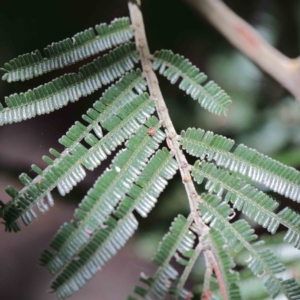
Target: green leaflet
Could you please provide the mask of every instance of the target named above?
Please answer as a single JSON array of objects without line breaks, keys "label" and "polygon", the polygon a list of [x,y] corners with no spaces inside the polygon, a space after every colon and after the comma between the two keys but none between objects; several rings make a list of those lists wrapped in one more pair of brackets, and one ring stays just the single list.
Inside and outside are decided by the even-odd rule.
[{"label": "green leaflet", "polygon": [[208,161],[215,160],[217,165],[227,168],[234,172],[238,172],[248,177],[257,182],[262,183],[274,191],[300,203],[300,174],[298,171],[291,167],[286,166],[260,153],[241,144],[232,152],[230,152],[234,145],[234,141],[218,135],[215,135],[211,132],[198,129],[190,128],[185,132],[184,130],[181,134],[182,138],[181,143],[183,147],[188,153],[201,159],[207,159]]},{"label": "green leaflet", "polygon": [[160,152],[159,150],[156,155],[152,158],[150,162],[145,168],[143,172],[129,192],[128,195],[132,198],[136,200],[136,205],[135,210],[143,217],[147,217],[148,214],[155,205],[160,194],[164,189],[168,183],[168,181],[173,177],[176,172],[178,168],[177,162],[172,157],[167,149],[163,148]]},{"label": "green leaflet", "polygon": [[224,239],[221,234],[217,231],[211,230],[209,236],[211,242],[213,246],[212,250],[216,258],[222,275],[223,281],[225,284],[225,288],[227,299],[234,300],[242,300],[239,288],[237,284],[239,281],[239,273],[232,270],[235,266],[235,264],[227,249],[223,247],[226,243]]},{"label": "green leaflet", "polygon": [[135,89],[139,95],[146,91],[147,83],[142,77],[141,71],[139,69],[130,72],[122,77],[115,85],[111,85],[103,94],[99,101],[96,101],[93,105],[94,109],[99,109],[103,103],[107,106],[105,110],[103,110],[101,116],[101,120],[105,121],[105,120],[110,118],[114,114],[118,114],[128,102],[130,102],[137,95],[131,90]]},{"label": "green leaflet", "polygon": [[[133,233],[137,225],[132,213],[138,203],[147,195],[158,197],[169,179],[173,177],[177,169],[177,164],[165,147],[162,150],[158,150],[139,176],[141,179],[137,180],[135,185],[133,185],[129,193],[130,197],[127,196],[122,200],[114,214],[119,219],[118,222],[107,217],[110,212],[107,212],[107,216],[103,217],[100,207],[95,216],[107,220],[101,228],[101,222],[92,218],[89,224],[94,226],[93,222],[98,222],[98,226],[93,230],[85,232],[87,236],[86,240],[82,245],[80,240],[81,236],[74,237],[74,244],[70,243],[70,237],[74,231],[83,224],[74,222],[64,225],[60,230],[51,245],[55,249],[59,251],[66,246],[65,240],[67,239],[68,250],[73,251],[72,247],[81,248],[78,254],[72,253],[67,265],[52,283],[52,287],[60,298],[64,298],[69,296],[85,284],[94,274],[100,270],[99,266],[103,267],[106,263],[127,240]],[[50,251],[45,251],[42,256],[41,260],[43,264],[53,261],[58,262],[58,251],[53,255]],[[122,191],[118,190],[117,200],[121,197]],[[143,191],[135,194],[136,188]],[[86,204],[85,207],[81,206],[80,210],[86,209]],[[107,206],[112,205],[107,200]],[[126,182],[123,182],[123,186],[126,186]],[[98,186],[100,192],[100,188],[105,188]],[[128,144],[132,143],[131,139]],[[90,192],[88,196],[92,196]],[[66,251],[64,255],[68,255]]]},{"label": "green leaflet", "polygon": [[[153,277],[149,277],[142,273],[140,279],[140,280],[146,287],[135,286],[134,292],[143,299],[151,299],[150,292],[158,299],[163,299],[166,293],[174,293],[174,287],[171,287],[177,279],[178,273],[170,264],[170,260],[175,257],[176,261],[184,265],[188,265],[195,237],[193,233],[189,231],[192,219],[185,219],[183,216],[179,215],[172,223],[168,233],[163,238],[159,245],[158,250],[153,259],[154,263],[160,267],[158,269]],[[189,293],[183,289],[180,295],[185,298]],[[184,258],[178,257],[177,252],[182,254]],[[135,298],[129,296],[127,300]]]},{"label": "green leaflet", "polygon": [[94,60],[93,62],[87,64],[80,68],[78,74],[74,73],[67,74],[52,81],[27,92],[18,94],[13,94],[5,99],[7,106],[5,109],[0,104],[0,125],[22,121],[42,114],[49,113],[66,105],[70,102],[77,101],[80,97],[89,95],[104,85],[108,84],[128,71],[132,69],[139,59],[134,43],[130,43],[119,47],[111,51],[107,54]]},{"label": "green leaflet", "polygon": [[300,249],[300,236],[299,232],[300,224],[300,219],[299,214],[295,212],[295,211],[288,207],[286,207],[277,214],[277,215],[282,221],[283,219],[282,224],[286,226],[288,226],[288,230],[285,235],[284,237],[284,241],[289,243],[291,244],[298,249]]},{"label": "green leaflet", "polygon": [[138,223],[134,216],[126,211],[130,209],[130,204],[125,209],[122,206],[117,213],[123,215],[122,218],[117,221],[113,218],[109,217],[105,224],[105,228],[98,231],[92,238],[88,245],[83,248],[75,259],[73,259],[51,284],[51,288],[55,291],[58,298],[63,299],[68,297],[78,290],[100,270],[117,252],[127,241],[133,234],[137,228]]},{"label": "green leaflet", "polygon": [[200,213],[204,222],[211,225],[209,226],[219,231],[225,239],[228,246],[232,248],[237,252],[244,248],[248,250],[250,256],[247,260],[249,268],[255,276],[264,277],[264,285],[269,294],[274,298],[279,294],[282,293],[286,295],[288,299],[294,299],[293,295],[300,295],[300,289],[293,279],[283,280],[275,275],[285,270],[284,266],[278,260],[272,252],[268,249],[260,249],[260,247],[263,243],[263,241],[250,242],[257,239],[257,236],[253,234],[254,230],[250,226],[245,220],[238,220],[231,224],[229,221],[230,216],[233,212],[229,205],[216,196],[207,194],[202,194],[201,197],[204,201],[199,204]]},{"label": "green leaflet", "polygon": [[[62,226],[50,244],[51,249],[43,252],[40,261],[55,277],[51,285],[59,299],[64,299],[77,291],[101,269],[133,235],[138,226],[135,212],[145,218],[157,201],[159,196],[178,169],[177,162],[166,148],[158,150],[160,143],[166,138],[156,117],[151,117],[155,110],[155,104],[145,92],[147,84],[139,70],[129,72],[139,60],[136,44],[128,43],[81,67],[78,72],[65,75],[27,92],[11,95],[5,99],[7,107],[0,106],[0,125],[16,122],[51,112],[92,93],[104,85],[121,78],[104,93],[82,117],[84,122],[76,122],[59,141],[66,149],[61,153],[53,149],[49,150],[51,157],[42,157],[48,166],[43,171],[33,164],[32,169],[38,175],[33,179],[24,173],[19,176],[25,186],[20,192],[10,186],[5,190],[12,200],[5,206],[0,200],[0,214],[6,223],[6,230],[20,231],[18,220],[20,216],[26,226],[36,217],[34,206],[44,213],[55,204],[50,192],[56,187],[61,195],[67,195],[86,175],[86,170],[93,170],[124,142],[124,148],[116,154],[109,167],[97,180],[75,211],[74,219]],[[202,237],[196,227],[191,227],[193,213],[187,220],[182,216],[176,217],[169,231],[161,241],[153,262],[158,265],[157,272],[151,277],[141,274],[141,286],[136,286],[134,292],[141,299],[163,298],[167,293],[174,299],[181,298],[190,299],[193,295],[184,289],[184,285],[203,247],[210,246],[217,260],[228,299],[239,300],[241,296],[237,284],[239,275],[231,270],[235,267],[227,247],[232,247],[236,251],[243,249],[251,254],[246,262],[253,273],[259,277],[264,277],[264,285],[272,298],[282,293],[290,299],[300,299],[300,289],[294,279],[284,280],[276,276],[285,269],[270,250],[263,248],[248,223],[243,220],[230,223],[235,207],[273,233],[276,232],[280,223],[289,228],[284,239],[300,250],[300,215],[288,207],[277,213],[278,203],[236,176],[205,161],[215,160],[216,164],[247,176],[300,203],[300,173],[240,144],[236,149],[232,140],[201,130],[190,129],[182,133],[181,144],[187,152],[200,158],[192,170],[193,177],[200,184],[207,178],[205,187],[209,192],[217,195],[203,195],[198,207],[202,218],[212,229]],[[9,82],[26,80],[75,63],[100,52],[128,42],[134,35],[128,18],[120,18],[109,25],[103,24],[77,34],[72,38],[48,46],[44,49],[45,57],[38,51],[19,56],[5,65],[3,79]],[[153,69],[157,70],[174,84],[180,79],[179,87],[210,112],[221,115],[226,114],[231,101],[228,95],[211,80],[202,86],[208,77],[186,59],[169,51],[163,50],[155,53],[153,60]],[[184,267],[181,274],[170,264],[173,259]],[[136,299],[129,295],[128,300]],[[220,199],[224,194],[224,202]]]},{"label": "green leaflet", "polygon": [[[48,157],[44,157],[44,160],[51,165],[43,171],[34,165],[32,169],[40,175],[19,193],[16,190],[13,195],[13,199],[4,207],[4,218],[7,230],[11,230],[18,231],[20,228],[16,220],[23,215],[23,220],[26,225],[32,221],[31,215],[35,216],[31,206],[42,202],[45,195],[59,184],[63,179],[68,178],[66,190],[70,190],[76,183],[76,180],[71,181],[71,173],[79,180],[85,176],[85,172],[82,165],[89,170],[92,170],[100,164],[116,147],[122,143],[138,130],[141,124],[145,122],[155,110],[154,103],[150,98],[148,94],[142,94],[125,105],[118,115],[114,115],[100,124],[110,132],[100,140],[90,133],[85,137],[85,141],[92,147],[88,149],[80,143],[76,143],[68,137],[64,137],[59,141],[69,149],[63,156],[56,152],[51,153],[57,157],[54,161]],[[93,114],[94,121],[100,115],[94,109]]]},{"label": "green leaflet", "polygon": [[155,70],[159,69],[159,73],[162,74],[169,79],[173,85],[178,81],[179,77],[183,77],[178,87],[184,91],[194,99],[198,101],[201,106],[211,112],[219,115],[227,113],[227,107],[232,102],[228,95],[216,84],[212,81],[207,82],[204,86],[200,85],[208,78],[204,73],[200,73],[198,68],[192,65],[189,60],[177,54],[175,55],[172,51],[166,50],[162,50],[154,53],[153,69]]},{"label": "green leaflet", "polygon": [[284,238],[284,240],[292,244],[299,249],[300,247],[300,218],[298,213],[294,212],[291,208],[287,207],[278,213],[274,212],[279,205],[280,204],[264,193],[258,190],[237,177],[224,170],[219,169],[210,163],[196,161],[192,174],[195,180],[199,185],[206,177],[208,180],[205,186],[209,193],[215,192],[220,198],[224,189],[227,190],[225,201],[233,203],[233,207],[237,209],[261,225],[273,234],[277,231],[279,224],[286,226],[289,229]]},{"label": "green leaflet", "polygon": [[184,299],[188,299],[193,296],[191,292],[188,292],[183,288],[194,266],[196,262],[199,257],[203,247],[201,243],[199,243],[195,249],[191,249],[190,251],[186,251],[184,255],[187,257],[188,261],[189,262],[182,260],[181,264],[185,265],[185,266],[184,270],[181,275],[173,284],[170,288],[169,290],[169,294],[172,295],[172,299],[179,299],[177,298],[181,297]]},{"label": "green leaflet", "polygon": [[[146,82],[141,76],[140,70],[133,71],[124,76],[120,81],[106,90],[100,99],[93,104],[93,108],[89,109],[86,114],[81,117],[90,125],[86,127],[79,122],[76,122],[59,141],[63,145],[68,149],[64,151],[72,152],[73,148],[84,138],[88,138],[87,142],[90,144],[93,139],[92,135],[88,136],[88,133],[93,130],[98,138],[102,138],[103,134],[102,129],[99,123],[104,127],[108,119],[112,118],[121,113],[121,110],[129,103],[134,100],[137,96],[132,90],[134,88],[141,94],[146,88]],[[71,179],[67,178],[63,180],[57,186],[60,193],[63,196],[69,192],[73,187]]]},{"label": "green leaflet", "polygon": [[[142,126],[136,134],[127,141],[125,145],[127,149],[118,153],[110,166],[110,170],[101,175],[94,185],[83,199],[75,213],[75,217],[80,221],[69,224],[65,223],[50,245],[56,251],[55,255],[51,255],[48,251],[44,252],[41,259],[42,264],[47,266],[48,270],[53,274],[63,267],[69,260],[87,241],[93,232],[98,229],[112,212],[114,208],[120,200],[124,198],[131,188],[134,181],[136,181],[147,162],[149,157],[153,154],[163,140],[165,136],[163,132],[159,130],[159,122],[154,116],[144,124],[148,127]],[[155,128],[156,133],[152,138],[147,132],[147,127]]]},{"label": "green leaflet", "polygon": [[90,28],[82,32],[78,33],[73,37],[47,46],[44,50],[46,57],[42,56],[39,50],[27,54],[21,55],[5,64],[3,70],[5,73],[1,79],[11,82],[28,80],[56,69],[59,69],[72,64],[113,47],[129,41],[133,36],[133,32],[130,26],[130,20],[125,16],[124,18],[116,19],[109,25],[105,23],[96,26],[95,28],[98,35],[96,35],[94,30]]},{"label": "green leaflet", "polygon": [[[89,109],[86,115],[83,115],[83,119],[90,125],[85,126],[81,123],[77,122],[67,131],[66,136],[64,136],[60,139],[60,143],[66,146],[67,148],[61,155],[53,149],[49,149],[51,154],[58,158],[65,155],[68,156],[69,152],[73,150],[74,146],[87,136],[89,132],[94,131],[98,138],[102,138],[102,129],[99,124],[100,121],[101,125],[107,118],[110,118],[114,115],[118,114],[123,107],[138,96],[131,90],[134,88],[140,93],[146,89],[146,82],[141,76],[140,70],[134,71],[127,74],[118,82],[106,90],[100,100],[95,102],[93,106],[95,109]],[[71,176],[65,180],[62,179],[58,185],[58,190],[63,196],[71,190],[73,186],[72,183],[76,186],[76,181],[84,171],[81,167],[82,172],[76,172],[77,176],[73,176],[73,172],[69,175]],[[24,185],[30,185],[31,179],[25,174],[23,174],[19,177]],[[39,181],[42,179],[38,176],[34,181]],[[99,116],[95,110],[102,113]],[[14,194],[10,194],[11,198],[15,196]]]}]

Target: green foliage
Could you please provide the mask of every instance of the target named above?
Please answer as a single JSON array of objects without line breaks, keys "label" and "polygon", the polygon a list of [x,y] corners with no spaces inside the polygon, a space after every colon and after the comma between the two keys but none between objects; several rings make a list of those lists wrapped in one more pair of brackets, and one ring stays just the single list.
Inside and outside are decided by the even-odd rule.
[{"label": "green foliage", "polygon": [[182,56],[173,54],[172,51],[166,50],[162,50],[155,53],[153,66],[154,70],[159,69],[159,73],[164,75],[173,85],[178,81],[179,77],[183,77],[178,87],[184,91],[194,99],[198,101],[201,106],[211,112],[219,115],[227,113],[227,107],[232,102],[228,95],[216,84],[212,81],[210,81],[203,86],[200,85],[208,78],[204,73],[200,73],[198,68],[194,66],[186,59]]},{"label": "green foliage", "polygon": [[184,288],[184,286],[188,278],[198,259],[203,247],[200,243],[195,247],[197,248],[193,249],[184,252],[185,260],[181,258],[180,263],[184,265],[185,265],[184,271],[182,273],[176,280],[172,286],[170,288],[168,293],[172,295],[172,299],[177,299],[180,297],[186,299],[192,296],[192,292],[187,292]]},{"label": "green foliage", "polygon": [[[105,222],[105,227],[94,235],[87,246],[86,246],[79,252],[77,257],[72,260],[53,282],[51,286],[60,300],[70,296],[81,287],[97,273],[106,263],[127,241],[131,237],[138,226],[138,222],[132,214],[127,214],[127,211],[120,207],[120,209],[116,211],[117,214],[121,214],[121,219],[118,221],[111,217]],[[130,204],[125,209],[130,210]]]},{"label": "green foliage", "polygon": [[209,161],[214,160],[218,166],[221,166],[227,168],[231,171],[240,173],[250,178],[255,181],[263,184],[274,191],[300,203],[300,173],[293,168],[284,165],[258,152],[243,145],[238,145],[233,152],[230,152],[234,145],[234,141],[219,135],[215,135],[211,132],[200,129],[189,128],[188,130],[181,133],[182,138],[181,143],[183,147],[188,153],[201,159],[201,160],[206,159]]},{"label": "green foliage", "polygon": [[236,252],[238,252],[244,248],[248,251],[249,255],[248,262],[248,268],[252,271],[254,275],[264,278],[264,285],[269,294],[274,298],[279,294],[282,293],[290,300],[295,295],[300,295],[300,289],[296,282],[292,279],[283,280],[275,275],[285,270],[283,265],[269,249],[261,249],[262,241],[255,241],[257,238],[250,226],[245,220],[240,220],[230,223],[229,220],[233,212],[229,205],[216,196],[207,194],[202,194],[201,196],[203,200],[199,205],[200,213],[204,222],[208,223],[211,227],[220,232],[226,241],[228,246]]},{"label": "green foliage", "polygon": [[134,67],[134,63],[138,62],[139,58],[136,51],[134,42],[119,47],[102,57],[100,57],[80,68],[78,74],[74,73],[67,74],[50,82],[28,91],[24,93],[14,94],[5,99],[7,107],[0,106],[0,125],[22,121],[42,114],[49,113],[66,105],[70,102],[76,101],[83,96],[89,95],[101,87],[110,83],[130,70]]},{"label": "green foliage", "polygon": [[283,239],[299,249],[300,245],[300,219],[299,214],[294,211],[290,208],[286,207],[278,213],[274,213],[280,204],[264,193],[258,190],[237,177],[224,170],[219,169],[210,163],[204,162],[201,163],[197,161],[192,172],[193,177],[199,185],[203,182],[204,178],[208,179],[205,186],[209,193],[216,193],[220,198],[222,195],[224,190],[227,190],[224,200],[233,204],[233,207],[240,211],[261,225],[273,234],[276,232],[280,224],[284,225],[288,230]]},{"label": "green foliage", "polygon": [[[182,132],[180,137],[174,132],[169,132],[170,121],[164,119],[163,111],[152,87],[148,87],[145,76],[149,84],[154,84],[156,80],[148,61],[143,73],[139,69],[133,70],[135,64],[144,56],[140,54],[145,45],[141,42],[137,51],[136,43],[127,43],[133,36],[133,30],[128,18],[121,18],[110,23],[96,26],[96,31],[89,29],[61,42],[55,43],[45,48],[45,57],[38,51],[20,56],[5,64],[3,79],[9,82],[28,79],[74,63],[113,47],[119,46],[106,54],[81,67],[77,73],[66,74],[47,83],[24,93],[14,94],[6,98],[7,107],[0,106],[0,125],[16,122],[51,112],[92,93],[107,84],[112,84],[83,116],[83,122],[76,121],[58,141],[65,148],[61,153],[51,148],[50,156],[42,156],[48,166],[43,170],[33,164],[32,169],[37,175],[34,179],[24,173],[19,176],[25,187],[19,191],[10,186],[5,190],[12,200],[1,206],[0,213],[8,231],[20,231],[19,218],[28,226],[36,217],[34,206],[44,214],[54,203],[51,193],[56,187],[63,197],[86,177],[86,170],[92,171],[111,155],[109,166],[98,178],[79,204],[72,220],[63,224],[50,244],[50,249],[43,252],[39,261],[54,277],[51,287],[60,300],[69,297],[89,281],[125,244],[138,228],[137,214],[145,218],[157,202],[160,195],[179,168],[190,201],[191,213],[187,219],[181,215],[175,218],[168,232],[161,241],[152,262],[159,267],[153,276],[140,274],[141,285],[134,288],[135,297],[129,296],[127,300],[156,298],[163,299],[167,294],[173,299],[190,299],[193,295],[183,287],[201,253],[210,250],[216,261],[213,270],[219,282],[222,295],[227,299],[240,300],[239,276],[232,256],[243,250],[249,256],[246,262],[253,274],[263,278],[265,288],[272,297],[283,294],[290,299],[300,299],[300,289],[295,280],[278,277],[285,268],[275,255],[259,241],[250,225],[242,218],[231,223],[237,209],[272,233],[276,233],[281,223],[288,229],[283,239],[300,250],[300,215],[287,206],[277,213],[279,203],[240,178],[239,173],[295,201],[300,202],[300,172],[243,145],[235,146],[232,140],[203,130],[190,128]],[[210,112],[220,115],[225,114],[231,101],[228,95],[211,80],[202,86],[207,77],[183,57],[168,50],[161,50],[151,57],[153,63],[152,67],[174,84],[181,78],[179,87]],[[187,163],[180,149],[174,149],[178,139],[188,154],[201,158],[191,168]],[[206,183],[204,187],[209,192],[198,197],[188,172],[198,184]],[[157,109],[161,109],[158,120],[154,115]],[[170,150],[161,146],[165,140]],[[182,266],[179,272],[173,262]],[[147,95],[147,87],[153,96]]]},{"label": "green foliage", "polygon": [[239,279],[239,274],[231,269],[235,268],[235,264],[227,249],[223,247],[226,243],[226,242],[220,233],[217,231],[212,230],[209,235],[210,240],[211,239],[213,247],[212,251],[213,251],[217,259],[220,264],[220,271],[224,279],[225,285],[224,287],[226,292],[227,298],[233,300],[237,300],[242,299],[240,293],[238,285]]},{"label": "green foliage", "polygon": [[46,57],[42,56],[39,50],[27,54],[21,55],[5,64],[3,70],[5,73],[1,79],[11,82],[28,80],[56,69],[62,68],[94,55],[130,40],[134,34],[130,26],[130,22],[128,18],[123,18],[119,19],[115,19],[109,26],[105,23],[94,26],[98,35],[95,34],[95,31],[91,28],[77,34],[73,37],[47,46],[44,50]]},{"label": "green foliage", "polygon": [[143,217],[147,217],[148,214],[154,206],[160,194],[166,186],[168,182],[174,175],[178,167],[177,163],[172,157],[166,148],[164,148],[156,154],[151,160],[149,164],[146,166],[144,171],[129,192],[128,195],[134,199],[136,199],[136,211]]},{"label": "green foliage", "polygon": [[[118,168],[125,152],[120,152],[111,166],[111,170],[102,175],[81,203],[80,208],[75,214],[79,221],[63,225],[51,244],[54,254],[47,250],[42,254],[41,263],[47,267],[51,273],[55,273],[62,269],[53,282],[51,286],[59,298],[69,297],[95,275],[106,263],[126,242],[133,234],[138,224],[132,213],[135,208],[139,213],[144,206],[142,213],[144,217],[145,211],[149,212],[154,205],[159,195],[167,184],[167,180],[171,179],[177,170],[177,164],[165,148],[156,152],[141,174],[134,163],[128,163],[126,167],[121,165],[119,173]],[[136,156],[139,151],[152,152],[147,146],[138,144],[138,135],[128,141],[127,146],[134,143],[137,147]],[[134,185],[132,180],[126,180],[115,177],[115,172],[123,176],[134,171],[135,177],[140,176]],[[135,162],[143,165],[141,152]],[[117,210],[113,212],[113,207],[117,204],[118,200],[122,200]],[[127,187],[131,187],[127,196],[125,196]],[[111,213],[118,219],[112,218]],[[118,195],[114,199],[114,194]]]},{"label": "green foliage", "polygon": [[[158,250],[153,259],[153,263],[159,266],[159,267],[155,274],[151,277],[146,276],[143,272],[141,275],[140,280],[146,287],[135,286],[134,292],[142,298],[140,299],[152,299],[151,293],[158,299],[162,299],[168,293],[173,294],[176,289],[176,285],[174,286],[177,282],[178,272],[169,264],[173,256],[179,264],[187,265],[189,264],[189,260],[194,250],[192,250],[195,237],[193,233],[188,230],[191,224],[191,219],[187,220],[183,216],[179,215],[173,222],[167,234],[163,238],[159,245]],[[190,293],[183,289],[180,292],[180,296],[185,299]],[[130,296],[127,300],[136,299]],[[177,254],[180,254],[184,257],[182,258]]]},{"label": "green foliage", "polygon": [[[63,195],[70,191],[76,183],[85,177],[85,173],[83,166],[88,170],[92,170],[96,167],[119,145],[129,138],[132,133],[136,132],[139,128],[150,116],[154,111],[154,103],[149,98],[148,94],[141,94],[123,106],[122,110],[108,119],[101,120],[101,111],[105,110],[107,106],[100,102],[99,106],[95,105],[96,109],[88,110],[88,118],[83,119],[94,120],[97,124],[99,121],[103,128],[110,132],[100,139],[91,133],[86,134],[86,136],[81,135],[83,130],[87,131],[85,126],[80,123],[75,124],[78,135],[73,136],[72,132],[73,127],[68,131],[67,136],[63,136],[60,141],[67,149],[61,154],[54,150],[50,149],[50,153],[57,157],[54,161],[48,157],[43,158],[50,165],[43,171],[34,165],[32,169],[40,175],[31,181],[28,175],[21,175],[21,181],[25,176],[29,183],[21,192],[6,190],[12,197],[11,203],[7,204],[4,210],[4,218],[8,230],[19,230],[17,219],[21,216],[26,225],[32,221],[30,214],[36,216],[31,207],[36,204],[39,209],[43,204],[43,198],[53,189],[60,184],[63,186],[59,189]],[[88,149],[76,140],[80,135],[86,141],[91,147]]]},{"label": "green foliage", "polygon": [[51,247],[56,251],[55,256],[51,256],[47,251],[41,258],[42,263],[47,266],[48,270],[53,274],[63,267],[63,264],[69,260],[87,241],[91,235],[98,229],[112,212],[119,201],[125,197],[145,166],[148,161],[148,157],[152,155],[164,138],[164,134],[158,129],[158,120],[154,117],[145,123],[145,125],[156,129],[158,133],[152,138],[147,133],[147,127],[142,126],[132,138],[125,143],[126,150],[119,152],[113,160],[110,166],[110,170],[105,172],[95,183],[84,198],[75,213],[75,217],[80,220],[79,222],[67,223],[60,229],[60,231],[51,244]]}]

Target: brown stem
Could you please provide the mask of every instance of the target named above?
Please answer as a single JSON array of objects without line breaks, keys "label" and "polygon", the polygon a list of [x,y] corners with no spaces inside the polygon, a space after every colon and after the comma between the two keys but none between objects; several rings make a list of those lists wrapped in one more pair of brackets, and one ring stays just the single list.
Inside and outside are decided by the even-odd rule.
[{"label": "brown stem", "polygon": [[[157,77],[152,68],[151,55],[149,49],[144,26],[143,18],[139,8],[133,1],[128,3],[132,23],[135,33],[135,40],[140,57],[144,76],[147,80],[150,96],[155,103],[157,112],[160,120],[164,126],[167,137],[167,140],[169,147],[174,154],[179,166],[181,176],[187,195],[189,202],[191,213],[189,217],[193,219],[198,228],[202,239],[209,233],[209,228],[201,219],[198,209],[199,202],[204,201],[198,194],[191,178],[190,167],[184,154],[180,148],[180,144],[178,141],[178,136],[170,117],[163,97],[159,85]],[[223,278],[219,276],[218,279],[220,287],[224,286]],[[210,256],[212,256],[214,261],[216,261],[213,254],[209,249]]]},{"label": "brown stem", "polygon": [[201,300],[209,300],[212,294],[210,290],[210,280],[212,276],[212,274],[214,270],[213,266],[211,263],[211,262],[208,250],[204,250],[204,255],[206,263],[206,268],[204,280],[202,296],[201,295]]},{"label": "brown stem", "polygon": [[219,31],[236,47],[251,59],[263,70],[275,79],[283,86],[300,102],[300,58],[291,59],[286,56],[266,42],[258,33],[254,28],[237,15],[220,0],[184,0],[207,18],[210,23]]},{"label": "brown stem", "polygon": [[136,4],[129,2],[129,9],[132,22],[135,32],[135,38],[137,47],[141,60],[143,73],[147,81],[150,94],[153,101],[155,101],[157,113],[166,131],[167,139],[168,144],[178,163],[180,172],[187,194],[193,218],[200,227],[207,232],[209,228],[203,223],[199,216],[198,207],[199,202],[202,201],[196,190],[189,171],[189,165],[184,154],[183,153],[180,148],[180,144],[178,141],[178,136],[171,120],[163,97],[159,85],[157,77],[152,68],[151,56],[146,37],[142,14],[139,8]]},{"label": "brown stem", "polygon": [[210,250],[206,250],[205,253],[206,257],[207,255],[207,260],[205,261],[209,261],[209,263],[212,267],[217,278],[222,296],[224,300],[230,300],[227,296],[226,290],[225,283],[223,279],[222,273],[219,267],[218,262],[215,257],[212,251]]}]

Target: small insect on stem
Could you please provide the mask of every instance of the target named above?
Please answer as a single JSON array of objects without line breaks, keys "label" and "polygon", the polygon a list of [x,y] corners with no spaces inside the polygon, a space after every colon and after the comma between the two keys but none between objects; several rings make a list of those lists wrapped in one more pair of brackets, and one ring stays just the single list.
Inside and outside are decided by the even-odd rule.
[{"label": "small insect on stem", "polygon": [[187,175],[184,175],[183,181],[186,183],[190,181],[191,181],[191,179],[190,175],[186,174]]},{"label": "small insect on stem", "polygon": [[147,131],[147,132],[151,137],[155,135],[156,134],[156,130],[154,128],[150,127],[149,127]]}]

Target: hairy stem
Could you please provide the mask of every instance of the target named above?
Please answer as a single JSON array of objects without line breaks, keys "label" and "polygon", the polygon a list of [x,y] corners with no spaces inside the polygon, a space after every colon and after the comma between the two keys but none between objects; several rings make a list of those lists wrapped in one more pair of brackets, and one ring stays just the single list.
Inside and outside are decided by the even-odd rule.
[{"label": "hairy stem", "polygon": [[[199,202],[204,201],[198,194],[191,178],[190,167],[184,154],[180,148],[180,144],[178,140],[178,134],[177,134],[171,119],[159,86],[157,77],[152,68],[151,55],[149,49],[145,31],[142,13],[139,8],[135,3],[129,2],[128,4],[132,23],[135,33],[136,46],[140,56],[143,72],[148,84],[150,95],[153,101],[155,101],[157,112],[160,120],[163,124],[167,137],[167,142],[178,163],[181,176],[187,195],[189,202],[191,213],[190,217],[192,217],[202,237],[206,236],[209,231],[209,228],[201,219],[198,209]],[[223,277],[217,276],[220,287],[224,286]],[[217,264],[217,262],[213,254],[209,249],[204,251],[210,251],[208,257],[213,257],[213,261]]]},{"label": "hairy stem", "polygon": [[155,101],[158,116],[164,127],[166,132],[168,145],[175,157],[178,163],[180,172],[186,191],[188,197],[192,215],[195,221],[202,229],[209,228],[199,219],[198,207],[199,201],[202,201],[196,190],[189,171],[189,165],[185,156],[180,148],[180,144],[178,140],[178,136],[171,120],[163,97],[159,85],[157,77],[152,68],[151,56],[146,37],[142,14],[137,5],[129,2],[129,9],[132,22],[135,32],[135,38],[138,51],[140,55],[143,73],[147,81],[150,94],[153,101]]},{"label": "hairy stem", "polygon": [[220,0],[184,0],[187,2],[198,11],[219,31],[236,47],[256,63],[260,68],[271,76],[283,86],[300,102],[300,58],[292,59],[289,58],[267,43],[258,33],[254,28],[237,15]]}]

